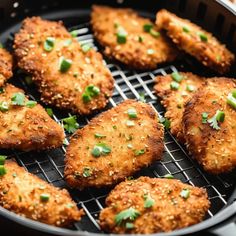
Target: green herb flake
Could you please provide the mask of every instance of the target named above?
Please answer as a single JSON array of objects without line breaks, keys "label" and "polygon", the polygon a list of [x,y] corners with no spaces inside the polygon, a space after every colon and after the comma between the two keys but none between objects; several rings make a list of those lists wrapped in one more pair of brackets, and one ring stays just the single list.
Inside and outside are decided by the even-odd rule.
[{"label": "green herb flake", "polygon": [[180,196],[185,199],[188,199],[190,195],[190,190],[188,189],[184,189],[180,192]]},{"label": "green herb flake", "polygon": [[173,80],[170,84],[170,88],[173,90],[178,90],[180,86],[178,82],[174,81]]},{"label": "green herb flake", "polygon": [[132,207],[131,207],[127,209],[122,211],[115,216],[115,224],[117,225],[121,225],[123,222],[128,220],[129,221],[134,221],[139,215],[140,217],[140,212]]},{"label": "green herb flake", "polygon": [[5,91],[5,90],[2,86],[0,89],[0,94],[4,93]]},{"label": "green herb flake", "polygon": [[55,43],[55,38],[51,37],[48,37],[44,42],[44,50],[48,52],[51,52],[53,50]]},{"label": "green herb flake", "polygon": [[140,149],[142,150],[135,150],[134,152],[135,156],[139,156],[144,154],[145,153],[145,149]]},{"label": "green herb flake", "polygon": [[137,118],[137,113],[136,109],[132,108],[131,108],[129,109],[128,109],[127,113],[130,119],[131,118],[132,119],[133,118]]},{"label": "green herb flake", "polygon": [[72,43],[72,39],[68,39],[64,41],[63,45],[67,47]]},{"label": "green herb flake", "polygon": [[95,145],[91,152],[91,154],[95,157],[105,156],[109,154],[111,152],[111,148],[104,143],[99,143]]},{"label": "green herb flake", "polygon": [[9,110],[9,106],[7,102],[5,101],[4,101],[0,103],[0,111],[5,112]]},{"label": "green herb flake", "polygon": [[116,127],[118,126],[114,125],[111,127],[115,130],[118,128]]},{"label": "green herb flake", "polygon": [[117,37],[117,43],[121,44],[125,44],[127,40],[127,33],[124,28],[120,27],[119,27],[116,35]]},{"label": "green herb flake", "polygon": [[7,172],[6,167],[5,169],[4,165],[0,165],[0,176],[4,176]]},{"label": "green herb flake", "polygon": [[92,172],[91,173],[91,168],[89,167],[85,167],[83,170],[83,177],[88,178],[86,177],[90,177]]},{"label": "green herb flake", "polygon": [[0,155],[0,165],[4,165],[5,163],[5,159],[6,161],[7,156],[3,155]]},{"label": "green herb flake", "polygon": [[153,24],[145,24],[144,23],[143,28],[144,31],[149,33],[153,27]]},{"label": "green herb flake", "polygon": [[192,85],[187,84],[189,85],[186,86],[186,90],[190,92],[192,92],[196,90],[196,87]]},{"label": "green herb flake", "polygon": [[22,105],[24,105],[25,95],[23,93],[19,92],[18,93],[14,93],[12,97],[11,96],[12,105],[24,106]]},{"label": "green herb flake", "polygon": [[163,176],[164,178],[169,179],[174,179],[174,176],[171,174],[167,174]]},{"label": "green herb flake", "polygon": [[94,136],[96,138],[105,138],[107,136],[99,133],[95,133]]},{"label": "green herb flake", "polygon": [[140,93],[139,94],[139,101],[143,102],[144,104],[146,102],[145,95],[145,94],[146,93],[142,92]]},{"label": "green herb flake", "polygon": [[91,48],[92,47],[88,44],[85,44],[81,45],[81,48],[84,53],[87,53]]},{"label": "green herb flake", "polygon": [[218,124],[218,122],[223,122],[225,118],[225,113],[223,111],[217,110],[215,115],[210,119],[209,118],[208,122],[213,129],[219,130],[220,128]]},{"label": "green herb flake", "polygon": [[60,72],[64,73],[68,71],[70,68],[72,64],[72,60],[68,59],[66,59],[63,55],[61,58],[60,56],[59,63],[59,68]]},{"label": "green herb flake", "polygon": [[144,208],[150,208],[155,204],[155,200],[149,195],[151,194],[144,194],[143,197],[145,201],[144,204]]},{"label": "green herb flake", "polygon": [[202,42],[207,42],[208,40],[207,36],[203,33],[201,32],[197,34],[199,35],[199,37]]},{"label": "green herb flake", "polygon": [[37,103],[38,102],[30,100],[28,101],[27,101],[25,105],[27,106],[25,107],[31,108],[35,107]]},{"label": "green herb flake", "polygon": [[164,125],[165,129],[167,129],[167,131],[170,127],[171,123],[167,118],[162,117],[161,116],[159,120],[160,122],[160,123]]},{"label": "green herb flake", "polygon": [[40,200],[43,202],[48,202],[50,198],[50,195],[45,193],[44,193],[40,195]]},{"label": "green herb flake", "polygon": [[16,175],[18,174],[14,173],[12,174],[13,178],[16,178],[18,176]]},{"label": "green herb flake", "polygon": [[62,123],[65,130],[69,133],[74,133],[79,127],[79,125],[76,120],[76,116],[69,116],[69,117],[62,119]]},{"label": "green herb flake", "polygon": [[71,36],[75,38],[76,37],[77,37],[80,32],[79,28],[78,30],[74,30],[70,32]]},{"label": "green herb flake", "polygon": [[207,123],[208,115],[208,113],[206,112],[204,112],[201,114],[202,118],[202,123],[205,124]]},{"label": "green herb flake", "polygon": [[134,228],[134,224],[129,222],[126,222],[125,227],[127,229],[133,229]]},{"label": "green herb flake", "polygon": [[100,90],[99,87],[98,87],[94,85],[90,85],[85,88],[85,91],[82,95],[83,102],[86,103],[90,102],[92,99],[93,98],[99,95],[100,94]]},{"label": "green herb flake", "polygon": [[185,26],[182,27],[183,32],[188,33],[190,32],[189,28]]},{"label": "green herb flake", "polygon": [[231,106],[232,108],[236,110],[236,90],[232,91],[232,92],[228,94],[227,99],[227,104]]},{"label": "green herb flake", "polygon": [[141,36],[138,36],[138,40],[141,44],[144,40],[145,39]]},{"label": "green herb flake", "polygon": [[128,127],[132,127],[136,125],[135,124],[134,121],[128,120],[127,119],[126,124]]},{"label": "green herb flake", "polygon": [[171,74],[171,78],[175,81],[179,83],[182,81],[184,77],[180,74],[178,73],[180,72],[174,72]]},{"label": "green herb flake", "polygon": [[50,108],[46,108],[47,115],[48,114],[51,118],[53,115],[53,110]]},{"label": "green herb flake", "polygon": [[161,34],[157,31],[153,29],[152,30],[151,28],[150,33],[153,37],[158,38],[160,35]]}]

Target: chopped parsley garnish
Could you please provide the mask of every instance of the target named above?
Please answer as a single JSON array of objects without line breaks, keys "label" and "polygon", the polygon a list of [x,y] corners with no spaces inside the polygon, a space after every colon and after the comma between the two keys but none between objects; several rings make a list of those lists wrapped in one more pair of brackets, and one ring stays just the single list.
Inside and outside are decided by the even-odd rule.
[{"label": "chopped parsley garnish", "polygon": [[137,118],[137,113],[136,109],[132,108],[131,108],[129,109],[128,109],[127,113],[130,119],[131,118]]},{"label": "chopped parsley garnish", "polygon": [[180,86],[178,82],[174,81],[173,80],[170,84],[170,88],[173,90],[178,90]]},{"label": "chopped parsley garnish", "polygon": [[43,202],[48,202],[50,198],[50,195],[45,193],[44,193],[40,195],[40,200]]},{"label": "chopped parsley garnish", "polygon": [[12,105],[14,105],[23,106],[25,103],[24,104],[25,96],[23,93],[19,92],[18,93],[14,93],[12,97],[11,96]]},{"label": "chopped parsley garnish", "polygon": [[118,128],[116,127],[118,126],[114,125],[111,127],[116,130]]},{"label": "chopped parsley garnish", "polygon": [[196,90],[195,86],[191,85],[187,85],[186,88],[187,91],[192,92]]},{"label": "chopped parsley garnish", "polygon": [[170,174],[167,174],[162,177],[169,179],[174,179],[174,176]]},{"label": "chopped parsley garnish", "polygon": [[85,177],[86,178],[91,176],[91,168],[89,167],[85,167],[83,170],[83,177]]},{"label": "chopped parsley garnish", "polygon": [[182,75],[177,72],[173,72],[171,75],[172,79],[177,82],[180,83],[183,79],[184,77]]},{"label": "chopped parsley garnish", "polygon": [[138,40],[139,42],[143,42],[144,40],[145,39],[141,36],[138,36]]},{"label": "chopped parsley garnish", "polygon": [[62,123],[65,130],[69,133],[74,133],[79,127],[79,125],[76,120],[76,116],[74,115],[75,116],[70,116],[66,118],[62,119]]},{"label": "chopped parsley garnish", "polygon": [[126,124],[129,128],[130,127],[135,126],[135,125],[134,121],[128,120],[127,119]]},{"label": "chopped parsley garnish", "polygon": [[0,89],[0,94],[4,93],[5,91],[5,90],[2,86]]},{"label": "chopped parsley garnish", "polygon": [[82,95],[83,102],[86,103],[90,102],[94,96],[95,97],[98,96],[100,94],[100,90],[97,86],[93,85],[90,85],[85,88],[85,92]]},{"label": "chopped parsley garnish", "polygon": [[51,37],[50,37],[46,38],[46,39],[44,43],[44,50],[48,52],[52,51],[54,47],[55,43],[55,38]]},{"label": "chopped parsley garnish", "polygon": [[121,44],[125,44],[127,40],[127,33],[124,28],[120,27],[119,27],[116,35],[117,37],[117,43]]},{"label": "chopped parsley garnish", "polygon": [[65,40],[63,45],[67,47],[68,46],[72,43],[72,39],[68,39],[66,40]]},{"label": "chopped parsley garnish", "polygon": [[4,165],[0,165],[0,176],[4,176],[7,172],[6,167],[5,169]]},{"label": "chopped parsley garnish", "polygon": [[227,104],[229,104],[232,108],[236,109],[236,90],[233,90],[232,92],[228,94],[227,99]]},{"label": "chopped parsley garnish", "polygon": [[190,190],[188,189],[184,189],[180,192],[180,196],[185,199],[189,198],[190,194]]},{"label": "chopped parsley garnish", "polygon": [[115,216],[115,224],[117,225],[121,225],[123,222],[128,221],[134,221],[139,215],[140,217],[140,212],[132,207],[131,207],[127,209],[122,211]]},{"label": "chopped parsley garnish", "polygon": [[105,138],[107,136],[99,133],[96,133],[94,134],[95,138]]},{"label": "chopped parsley garnish", "polygon": [[125,227],[127,229],[133,229],[134,228],[134,224],[129,222],[126,222]]},{"label": "chopped parsley garnish", "polygon": [[207,123],[208,115],[208,113],[204,112],[200,115],[202,115],[202,123],[205,124]]},{"label": "chopped parsley garnish", "polygon": [[61,58],[60,56],[59,63],[59,68],[60,72],[64,73],[68,71],[70,68],[72,64],[72,60],[68,59],[66,59],[63,55]]},{"label": "chopped parsley garnish", "polygon": [[145,153],[145,149],[140,149],[142,150],[135,150],[134,152],[135,156],[139,156],[144,154]]},{"label": "chopped parsley garnish", "polygon": [[32,107],[36,106],[37,102],[35,101],[30,100],[28,101],[27,101],[25,105],[27,106],[25,107],[34,108]]},{"label": "chopped parsley garnish", "polygon": [[153,27],[153,24],[145,24],[144,23],[143,28],[144,31],[149,33]]},{"label": "chopped parsley garnish", "polygon": [[146,94],[142,92],[140,93],[139,94],[139,101],[143,102],[144,104],[146,102],[145,95]]},{"label": "chopped parsley garnish", "polygon": [[111,152],[111,148],[104,143],[100,143],[96,144],[91,152],[91,154],[95,157],[105,156],[107,155]]},{"label": "chopped parsley garnish", "polygon": [[81,45],[81,48],[84,53],[87,53],[91,48],[92,47],[88,44],[85,44]]},{"label": "chopped parsley garnish", "polygon": [[150,55],[154,54],[156,52],[152,49],[147,49],[147,54]]},{"label": "chopped parsley garnish", "polygon": [[155,200],[149,195],[151,194],[144,194],[143,197],[145,201],[144,204],[144,208],[148,208],[152,207],[155,203]]},{"label": "chopped parsley garnish", "polygon": [[51,118],[53,115],[53,110],[50,108],[46,108],[46,111]]},{"label": "chopped parsley garnish", "polygon": [[4,165],[5,161],[7,157],[8,156],[0,155],[0,165]]},{"label": "chopped parsley garnish", "polygon": [[223,111],[217,110],[215,115],[210,119],[208,119],[208,122],[213,129],[219,130],[220,128],[218,124],[218,122],[223,122],[225,117],[225,113]]},{"label": "chopped parsley garnish", "polygon": [[182,27],[183,32],[188,33],[190,32],[189,28],[185,26]]},{"label": "chopped parsley garnish", "polygon": [[159,122],[160,120],[160,124],[161,122],[167,130],[168,128],[169,130],[171,122],[166,118],[162,117],[160,117]]},{"label": "chopped parsley garnish", "polygon": [[207,36],[203,33],[199,32],[201,33],[198,33],[199,37],[202,42],[207,42],[208,40]]},{"label": "chopped parsley garnish", "polygon": [[71,36],[73,37],[77,37],[77,36],[80,32],[79,28],[78,30],[74,30],[70,32]]},{"label": "chopped parsley garnish", "polygon": [[9,106],[7,102],[5,101],[4,101],[0,103],[0,111],[4,112],[9,110]]}]

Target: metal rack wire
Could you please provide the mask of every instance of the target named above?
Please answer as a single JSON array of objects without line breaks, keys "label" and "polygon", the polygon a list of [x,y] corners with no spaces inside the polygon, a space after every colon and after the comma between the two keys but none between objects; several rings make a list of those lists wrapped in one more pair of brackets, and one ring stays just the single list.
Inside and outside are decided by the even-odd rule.
[{"label": "metal rack wire", "polygon": [[[161,177],[170,172],[175,178],[192,185],[206,188],[211,202],[211,207],[207,214],[206,218],[212,217],[225,206],[227,202],[228,194],[232,189],[233,184],[229,174],[222,177],[209,175],[203,171],[199,165],[188,155],[184,147],[180,145],[170,133],[166,130],[165,135],[165,149],[162,161],[156,162],[151,166],[144,169],[135,175],[135,177],[142,175],[154,177]],[[69,188],[63,180],[64,162],[64,156],[68,142],[69,135],[68,134],[63,148],[38,153],[32,152],[28,153],[15,151],[10,155],[15,157],[19,164],[26,168],[28,171],[37,175],[41,178],[54,185],[60,187],[64,187],[69,190],[73,198],[78,204],[78,206],[83,208],[86,214],[81,221],[74,224],[74,229],[92,232],[101,232],[99,225],[97,221],[100,210],[104,208],[105,204],[105,199],[111,188],[95,189],[88,189],[81,192]],[[145,95],[146,102],[153,106],[160,116],[165,112],[159,101],[153,92],[154,77],[158,75],[165,75],[178,69],[173,65],[168,66],[147,72],[139,72],[125,69],[121,65],[110,63],[107,59],[107,66],[115,79],[115,89],[112,98],[110,98],[107,109],[115,106],[122,101],[126,99],[139,99],[142,91]],[[72,29],[80,29],[78,36],[78,40],[83,43],[91,43],[97,49],[96,43],[94,40],[88,23],[71,28]],[[24,80],[22,74],[18,74],[12,82],[18,86],[23,88],[33,99],[38,100],[40,96],[34,86],[27,85]],[[54,113],[53,118],[60,124],[61,120],[71,114],[69,114],[53,109]],[[78,117],[78,122],[81,128],[88,123],[91,117]]]}]

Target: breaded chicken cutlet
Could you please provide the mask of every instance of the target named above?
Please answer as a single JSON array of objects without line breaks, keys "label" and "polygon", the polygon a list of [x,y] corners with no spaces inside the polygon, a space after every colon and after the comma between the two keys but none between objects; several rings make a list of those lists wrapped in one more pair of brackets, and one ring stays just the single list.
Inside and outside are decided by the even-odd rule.
[{"label": "breaded chicken cutlet", "polygon": [[19,33],[15,34],[14,47],[14,51],[19,67],[32,75],[32,79],[38,85],[41,95],[41,99],[44,103],[53,105],[61,109],[65,109],[80,114],[89,114],[95,110],[104,108],[108,102],[108,98],[112,95],[114,82],[113,78],[110,72],[103,63],[102,55],[87,45],[81,45],[66,29],[61,22],[56,22],[44,20],[39,17],[25,18]]},{"label": "breaded chicken cutlet", "polygon": [[236,157],[235,152],[236,138],[235,140],[236,132],[236,128],[235,124],[236,116],[236,101],[235,97],[236,81],[228,78],[216,78],[214,79],[208,79],[207,85],[201,90],[194,94],[191,100],[186,104],[183,116],[183,124],[187,147],[194,157],[203,167],[208,173],[217,174],[228,172],[236,167]]},{"label": "breaded chicken cutlet", "polygon": [[79,221],[84,212],[78,209],[75,202],[71,198],[67,190],[65,189],[60,189],[46,182],[34,175],[27,172],[24,168],[19,166],[14,161],[6,160],[4,166],[6,173],[2,176],[0,176],[0,205],[6,209],[11,211],[21,216],[35,220],[44,223],[60,227],[70,226],[74,221]]},{"label": "breaded chicken cutlet", "polygon": [[1,119],[0,128],[0,148],[10,148],[17,149],[25,151],[47,149],[59,147],[63,144],[64,136],[64,131],[61,126],[51,119],[43,107],[36,102],[28,99],[24,94],[23,90],[17,88],[10,84],[8,84],[4,87],[2,87],[0,95],[0,121]]},{"label": "breaded chicken cutlet", "polygon": [[109,57],[114,58],[132,68],[141,69],[155,69],[158,64],[172,61],[177,57],[178,51],[172,44],[168,38],[161,32],[156,31],[155,26],[149,19],[141,17],[134,11],[130,9],[120,9],[103,6],[98,6],[94,5],[92,8],[91,23],[94,34],[99,43],[105,48],[105,54]]},{"label": "breaded chicken cutlet", "polygon": [[13,60],[12,56],[6,49],[2,48],[0,48],[0,87],[2,87],[7,80],[12,77],[13,73],[12,72],[13,64]]},{"label": "breaded chicken cutlet", "polygon": [[228,72],[235,58],[233,54],[210,33],[204,30],[200,27],[193,23],[188,20],[177,17],[176,15],[167,11],[163,9],[157,13],[156,18],[156,24],[159,29],[165,29],[167,32],[167,34],[178,47],[194,57],[198,60],[204,65],[219,73],[219,74],[223,74]]},{"label": "breaded chicken cutlet", "polygon": [[163,126],[158,121],[157,115],[154,109],[150,105],[132,100],[127,100],[116,107],[104,112],[90,121],[88,125],[78,131],[73,135],[67,148],[65,163],[65,179],[71,187],[82,189],[86,187],[100,187],[112,185],[130,176],[140,169],[149,165],[153,162],[161,159],[163,148]]},{"label": "breaded chicken cutlet", "polygon": [[149,234],[161,232],[168,232],[186,227],[201,222],[210,206],[206,190],[202,188],[194,187],[183,183],[178,180],[170,179],[164,179],[144,177],[141,177],[135,180],[126,181],[119,184],[111,192],[106,199],[106,203],[107,207],[101,211],[99,218],[100,225],[103,230],[108,232],[122,234],[126,233],[137,234]]},{"label": "breaded chicken cutlet", "polygon": [[185,143],[185,136],[183,132],[182,115],[183,117],[184,107],[185,103],[191,98],[198,88],[202,86],[205,82],[204,78],[200,77],[189,72],[185,73],[183,72],[177,73],[179,72],[174,72],[165,76],[157,76],[155,79],[155,84],[154,89],[157,95],[162,99],[161,102],[166,109],[165,117],[170,120],[170,131],[181,143]]}]

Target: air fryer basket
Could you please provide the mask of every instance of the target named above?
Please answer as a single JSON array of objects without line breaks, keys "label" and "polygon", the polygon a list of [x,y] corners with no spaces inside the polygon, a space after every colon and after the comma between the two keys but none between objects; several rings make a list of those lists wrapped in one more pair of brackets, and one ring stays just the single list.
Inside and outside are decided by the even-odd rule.
[{"label": "air fryer basket", "polygon": [[[68,30],[81,29],[77,40],[93,44],[95,48],[99,49],[98,43],[94,40],[89,23],[90,8],[92,4],[103,4],[120,7],[130,7],[138,10],[141,15],[150,17],[154,19],[157,10],[165,8],[183,17],[188,18],[212,32],[232,50],[236,53],[236,38],[235,31],[236,13],[221,1],[209,0],[170,0],[148,1],[148,5],[141,1],[134,0],[126,1],[114,1],[110,0],[96,1],[74,1],[70,0],[64,1],[44,1],[21,0],[17,1],[9,0],[0,0],[0,40],[10,51],[14,34],[19,28],[21,20],[26,16],[39,15],[47,19],[63,20]],[[86,214],[80,222],[75,223],[71,229],[64,229],[51,226],[20,217],[0,207],[0,220],[1,230],[10,232],[14,228],[18,233],[22,232],[37,235],[37,233],[61,235],[100,235],[105,233],[101,231],[97,221],[100,210],[105,206],[104,201],[111,188],[95,189],[89,189],[81,192],[76,190],[69,189],[63,179],[64,160],[65,148],[68,143],[68,138],[64,147],[49,151],[41,152],[22,152],[1,150],[0,153],[16,159],[19,164],[25,167],[28,171],[37,175],[53,185],[67,188],[73,198],[78,204],[79,208],[83,208]],[[179,144],[169,132],[165,132],[165,150],[163,154],[163,160],[139,172],[135,177],[142,175],[154,177],[161,177],[168,173],[186,183],[206,188],[211,202],[211,207],[204,221],[196,225],[170,233],[161,233],[155,235],[184,235],[215,227],[235,218],[236,214],[236,189],[234,184],[236,172],[219,176],[213,176],[206,173],[187,153],[184,147]],[[177,70],[190,71],[200,74],[209,75],[209,71],[205,70],[191,58],[158,68],[152,71],[137,71],[128,69],[121,65],[105,58],[108,67],[116,80],[114,93],[106,109],[110,108],[128,98],[139,99],[141,93],[145,94],[146,101],[154,107],[161,116],[165,112],[158,99],[153,92],[153,81],[156,75],[165,75]],[[25,75],[16,70],[15,76],[10,82],[24,89],[31,98],[39,101],[39,95],[34,85],[27,85],[24,79]],[[70,115],[52,107],[54,114],[53,118],[58,122]],[[87,117],[78,116],[78,122],[82,128],[95,115]],[[235,72],[229,75],[235,78]]]}]

